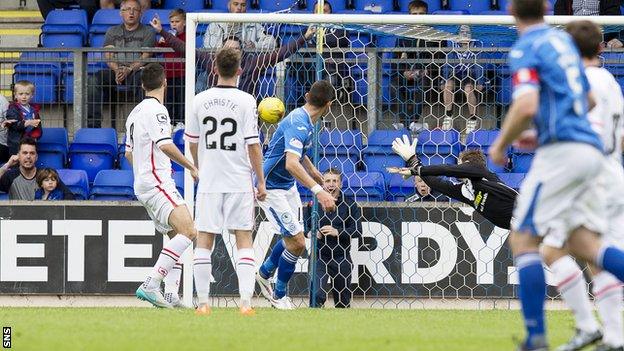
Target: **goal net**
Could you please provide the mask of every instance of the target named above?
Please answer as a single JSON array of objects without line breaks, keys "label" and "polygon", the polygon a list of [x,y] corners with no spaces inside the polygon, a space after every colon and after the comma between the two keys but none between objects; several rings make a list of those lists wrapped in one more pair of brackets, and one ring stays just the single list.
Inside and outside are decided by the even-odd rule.
[{"label": "goal net", "polygon": [[[297,185],[305,207],[302,220],[305,224],[308,248],[289,286],[289,293],[300,306],[341,305],[394,308],[427,306],[431,302],[459,301],[469,306],[481,306],[479,301],[515,298],[517,281],[510,251],[506,243],[508,231],[493,225],[467,206],[429,189],[420,179],[405,179],[387,172],[385,167],[405,165],[401,158],[392,153],[391,141],[404,135],[418,140],[417,152],[424,164],[456,164],[461,150],[476,148],[486,152],[496,136],[503,116],[511,100],[511,76],[505,58],[517,35],[510,16],[446,16],[275,14],[231,14],[196,13],[187,15],[187,38],[199,38],[186,42],[186,83],[185,104],[189,107],[195,93],[217,84],[211,62],[215,51],[224,45],[241,46],[243,72],[239,80],[239,87],[257,98],[278,97],[286,104],[286,113],[303,104],[306,91],[318,79],[329,80],[337,92],[330,113],[319,123],[308,155],[322,173],[334,168],[341,173],[342,197],[356,202],[354,206],[342,205],[336,213],[327,214],[313,206],[313,197],[307,189]],[[236,302],[236,277],[232,257],[236,256],[234,237],[224,233],[214,248],[213,267],[215,304],[228,305]],[[510,187],[518,189],[534,155],[511,148],[507,167],[488,165]],[[258,210],[254,246],[258,264],[265,260],[279,234],[271,229],[263,213]],[[623,72],[618,52],[605,52],[605,64],[614,72]],[[264,146],[268,145],[276,125],[261,124]],[[618,31],[621,19],[600,18],[607,30]],[[319,229],[327,225],[337,228],[338,238],[322,233]],[[571,17],[548,18],[553,24],[565,24]],[[192,203],[193,193],[186,191],[187,202]],[[186,189],[192,189],[191,179],[187,176]],[[550,289],[550,297],[556,297],[556,290]]]}]

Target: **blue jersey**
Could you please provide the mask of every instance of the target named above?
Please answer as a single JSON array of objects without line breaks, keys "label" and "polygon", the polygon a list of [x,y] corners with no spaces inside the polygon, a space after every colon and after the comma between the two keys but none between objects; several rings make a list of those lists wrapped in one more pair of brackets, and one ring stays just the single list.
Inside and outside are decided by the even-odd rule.
[{"label": "blue jersey", "polygon": [[309,115],[305,109],[301,108],[297,108],[290,113],[279,123],[277,129],[271,139],[264,161],[264,170],[267,189],[289,189],[293,187],[295,183],[295,178],[285,169],[285,153],[288,152],[298,155],[301,159],[305,154],[305,150],[310,146],[312,134],[314,129]]},{"label": "blue jersey", "polygon": [[587,117],[588,104],[587,97],[589,86],[578,51],[572,39],[567,33],[544,24],[540,24],[529,28],[518,40],[513,47],[509,55],[509,63],[513,76],[513,93],[514,99],[526,92],[532,90],[539,90],[539,110],[534,120],[538,135],[538,141],[540,146],[557,142],[577,142],[590,144],[602,150],[602,144],[600,138],[592,129]]}]

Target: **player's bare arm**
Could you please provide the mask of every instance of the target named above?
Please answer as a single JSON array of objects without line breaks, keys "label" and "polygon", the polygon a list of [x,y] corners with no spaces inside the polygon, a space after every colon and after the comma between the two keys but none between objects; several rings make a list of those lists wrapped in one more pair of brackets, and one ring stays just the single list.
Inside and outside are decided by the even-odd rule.
[{"label": "player's bare arm", "polygon": [[539,103],[539,93],[536,89],[524,93],[514,100],[504,120],[499,136],[490,148],[489,153],[490,157],[496,164],[505,165],[506,161],[505,149],[525,130],[529,128],[531,122],[538,111]]},{"label": "player's bare arm", "polygon": [[159,147],[162,152],[166,155],[172,160],[183,166],[183,167],[191,172],[191,176],[193,177],[195,181],[198,181],[199,177],[197,168],[184,156],[174,144],[170,143],[171,144],[166,144]]},{"label": "player's bare arm", "polygon": [[286,151],[286,157],[285,168],[295,179],[308,188],[315,194],[324,211],[333,211],[335,208],[335,202],[334,198],[317,183],[306,171],[297,154]]},{"label": "player's bare arm", "polygon": [[265,200],[267,195],[266,188],[266,183],[262,164],[263,160],[262,150],[259,143],[255,143],[247,146],[248,150],[249,158],[253,172],[256,174],[257,184],[257,192],[256,196],[257,200],[261,201]]},{"label": "player's bare arm", "polygon": [[125,157],[131,166],[132,165],[133,165],[132,151],[126,151],[124,155],[125,155]]}]

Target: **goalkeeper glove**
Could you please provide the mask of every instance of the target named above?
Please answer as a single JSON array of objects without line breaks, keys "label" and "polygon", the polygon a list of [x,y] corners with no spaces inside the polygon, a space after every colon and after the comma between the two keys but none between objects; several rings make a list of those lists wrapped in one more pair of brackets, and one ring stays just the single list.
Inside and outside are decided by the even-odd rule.
[{"label": "goalkeeper glove", "polygon": [[[415,151],[417,146],[417,139],[414,139],[411,144],[407,135],[403,135],[402,138],[397,138],[393,141],[392,146],[392,150],[406,161],[407,166],[415,169],[421,165],[420,161],[416,155]],[[418,173],[412,173],[415,175]]]}]

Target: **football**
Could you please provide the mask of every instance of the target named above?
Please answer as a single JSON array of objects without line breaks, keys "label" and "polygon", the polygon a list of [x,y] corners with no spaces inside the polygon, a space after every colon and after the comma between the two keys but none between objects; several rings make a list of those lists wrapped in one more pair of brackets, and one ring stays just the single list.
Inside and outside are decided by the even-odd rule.
[{"label": "football", "polygon": [[267,97],[262,100],[258,106],[258,115],[261,120],[267,123],[272,124],[278,123],[283,117],[285,113],[285,106],[283,102],[278,98],[274,97]]}]

